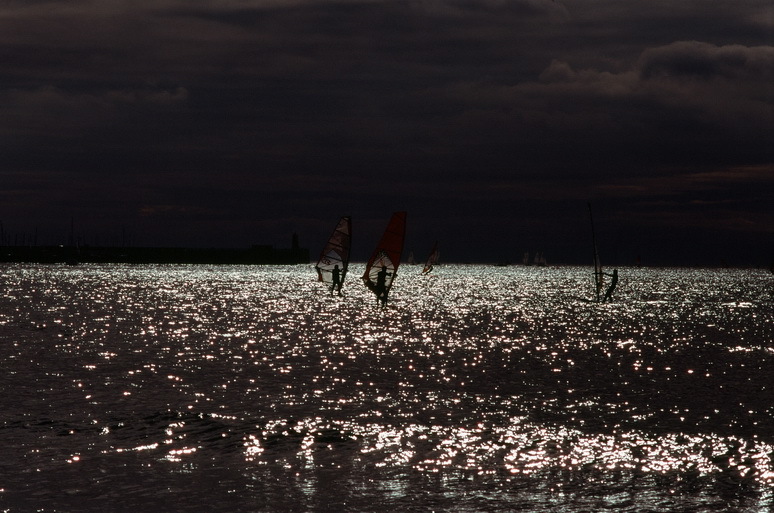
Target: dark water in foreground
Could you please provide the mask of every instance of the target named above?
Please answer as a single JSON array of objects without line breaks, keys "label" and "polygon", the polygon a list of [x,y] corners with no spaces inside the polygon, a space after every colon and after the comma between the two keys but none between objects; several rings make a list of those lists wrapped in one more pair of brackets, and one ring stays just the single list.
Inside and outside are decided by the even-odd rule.
[{"label": "dark water in foreground", "polygon": [[8,266],[0,268],[0,316],[1,408],[0,512],[133,511],[215,511],[222,512],[315,511],[486,511],[768,512],[774,500],[774,276],[758,270],[622,269],[616,303],[601,305],[590,302],[589,268],[440,266],[434,276],[421,276],[418,267],[402,266],[387,310],[379,310],[359,279],[363,267],[353,266],[342,298],[328,297],[309,266],[271,267],[164,266]]}]

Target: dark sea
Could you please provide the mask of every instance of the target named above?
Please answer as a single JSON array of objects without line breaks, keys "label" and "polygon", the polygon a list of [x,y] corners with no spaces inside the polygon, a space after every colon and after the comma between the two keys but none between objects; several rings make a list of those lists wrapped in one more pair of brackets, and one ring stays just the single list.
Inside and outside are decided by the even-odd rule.
[{"label": "dark sea", "polygon": [[0,446],[0,512],[548,512],[770,512],[774,503],[774,276],[768,270],[619,268],[620,279],[613,303],[593,303],[591,267],[499,267],[479,265],[443,265],[424,277],[419,266],[401,266],[387,308],[381,309],[360,280],[364,265],[351,265],[342,297],[329,295],[311,266],[257,266],[5,265],[0,268]]}]

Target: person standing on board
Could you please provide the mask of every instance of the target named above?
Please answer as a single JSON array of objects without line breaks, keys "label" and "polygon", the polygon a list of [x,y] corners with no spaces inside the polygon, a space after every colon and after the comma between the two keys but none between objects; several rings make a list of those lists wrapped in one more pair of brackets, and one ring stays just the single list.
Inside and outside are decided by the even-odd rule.
[{"label": "person standing on board", "polygon": [[610,301],[613,293],[616,287],[618,279],[618,273],[617,269],[614,269],[612,274],[603,273],[612,277],[611,282],[602,301],[603,303]]},{"label": "person standing on board", "polygon": [[377,277],[376,283],[375,290],[377,301],[381,303],[381,306],[386,306],[387,299],[388,293],[386,283],[386,278],[391,274],[387,272],[386,266],[382,266],[381,270],[378,272]]},{"label": "person standing on board", "polygon": [[338,295],[341,296],[341,291],[342,285],[340,277],[340,270],[338,265],[335,265],[332,271],[332,285],[330,291],[333,296],[334,290],[338,290]]}]

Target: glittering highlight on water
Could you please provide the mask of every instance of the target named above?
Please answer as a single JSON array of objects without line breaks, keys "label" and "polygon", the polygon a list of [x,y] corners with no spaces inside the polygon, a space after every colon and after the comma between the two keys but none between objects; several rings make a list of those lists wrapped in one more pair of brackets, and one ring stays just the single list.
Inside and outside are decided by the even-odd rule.
[{"label": "glittering highlight on water", "polygon": [[636,511],[767,511],[774,498],[774,398],[770,377],[774,362],[774,277],[762,270],[658,269],[623,268],[614,303],[592,303],[590,269],[578,267],[505,267],[444,265],[425,277],[418,266],[402,266],[385,310],[356,278],[363,267],[353,264],[341,298],[329,296],[310,266],[145,266],[113,265],[55,266],[13,265],[0,268],[0,356],[3,366],[0,508],[12,512],[104,511],[107,503],[123,511],[206,509],[210,511]]}]

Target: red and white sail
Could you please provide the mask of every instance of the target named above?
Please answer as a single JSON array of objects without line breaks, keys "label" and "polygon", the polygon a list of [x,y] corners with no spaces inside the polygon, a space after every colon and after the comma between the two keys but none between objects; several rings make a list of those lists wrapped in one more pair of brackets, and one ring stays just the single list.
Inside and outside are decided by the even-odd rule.
[{"label": "red and white sail", "polygon": [[351,237],[351,218],[348,216],[344,216],[339,221],[337,225],[320,255],[316,268],[319,280],[325,283],[329,286],[333,286],[333,273],[335,266],[338,266],[340,283],[343,284],[347,271],[350,257]]}]

